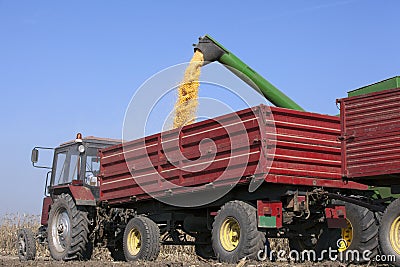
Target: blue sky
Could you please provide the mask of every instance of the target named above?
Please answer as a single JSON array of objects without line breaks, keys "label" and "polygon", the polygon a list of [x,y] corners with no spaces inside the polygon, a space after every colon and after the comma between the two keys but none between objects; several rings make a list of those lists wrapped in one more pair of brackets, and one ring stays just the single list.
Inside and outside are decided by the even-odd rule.
[{"label": "blue sky", "polygon": [[397,19],[400,1],[249,1],[245,5],[243,1],[14,1],[0,0],[0,110],[1,126],[0,137],[2,149],[0,164],[2,172],[0,192],[0,214],[15,212],[40,213],[45,176],[45,171],[32,168],[30,161],[30,151],[35,145],[54,146],[73,138],[76,132],[103,137],[121,138],[125,111],[133,94],[141,84],[154,74],[170,66],[190,60],[193,50],[191,45],[196,42],[198,37],[208,33],[306,109],[310,111],[331,114],[338,114],[334,99],[346,96],[347,91],[399,74],[400,55],[398,51],[399,32]]}]

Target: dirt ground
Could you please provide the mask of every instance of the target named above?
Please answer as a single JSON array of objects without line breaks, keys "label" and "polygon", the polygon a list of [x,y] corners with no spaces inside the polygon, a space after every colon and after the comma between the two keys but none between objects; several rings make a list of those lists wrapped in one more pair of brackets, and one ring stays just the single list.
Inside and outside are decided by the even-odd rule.
[{"label": "dirt ground", "polygon": [[[301,263],[277,262],[242,262],[237,265],[227,264],[222,264],[215,261],[203,261],[199,259],[195,260],[191,260],[191,262],[179,261],[170,261],[163,259],[158,259],[153,262],[134,262],[130,263],[124,262],[117,262],[98,260],[94,260],[82,262],[83,261],[62,262],[54,261],[47,257],[43,257],[39,258],[34,261],[22,262],[19,261],[18,257],[12,256],[0,256],[0,266],[7,266],[11,267],[18,266],[44,266],[48,267],[53,266],[72,266],[95,267],[117,267],[130,267],[134,266],[147,267],[159,267],[163,266],[170,267],[204,267],[202,266],[211,267],[215,266],[242,267],[274,266],[281,267],[299,266],[304,267],[314,266],[325,267],[355,267],[378,266],[374,264],[366,265],[354,265],[352,264],[348,265],[337,262],[325,262],[313,263],[309,262]],[[386,265],[378,265],[382,267]]]}]

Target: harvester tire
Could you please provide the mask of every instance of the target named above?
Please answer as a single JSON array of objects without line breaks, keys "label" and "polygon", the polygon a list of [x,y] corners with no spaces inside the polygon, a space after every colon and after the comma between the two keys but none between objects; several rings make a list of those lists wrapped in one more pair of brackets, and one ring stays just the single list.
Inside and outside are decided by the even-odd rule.
[{"label": "harvester tire", "polygon": [[159,229],[156,223],[150,219],[146,217],[142,216],[138,216],[131,219],[126,226],[124,233],[123,242],[123,248],[126,261],[147,260],[151,261],[155,260],[158,256],[160,251],[160,234]]},{"label": "harvester tire", "polygon": [[18,230],[17,236],[18,240],[17,247],[18,245],[18,254],[20,261],[25,261],[34,260],[36,256],[36,244],[35,237],[33,233],[30,229],[23,228],[23,229]]},{"label": "harvester tire", "polygon": [[215,259],[215,254],[212,245],[211,238],[211,234],[210,232],[206,233],[201,232],[196,235],[195,244],[195,251],[196,255],[204,259]]},{"label": "harvester tire", "polygon": [[[395,199],[386,209],[381,220],[379,230],[379,240],[382,252],[386,256],[386,260],[391,264],[395,266],[400,266],[400,239],[399,235],[400,229],[400,199]],[[394,259],[389,259],[389,254],[392,258],[394,255]]]},{"label": "harvester tire", "polygon": [[51,257],[56,260],[62,261],[73,260],[90,260],[93,250],[93,245],[89,239],[89,227],[88,212],[82,207],[77,207],[72,197],[68,194],[63,193],[56,199],[50,209],[48,227],[47,231],[48,237],[48,244]]},{"label": "harvester tire", "polygon": [[212,246],[217,258],[220,262],[231,263],[236,263],[244,257],[251,259],[257,260],[257,256],[260,250],[263,250],[266,240],[265,234],[258,230],[256,208],[251,205],[241,201],[230,201],[221,207],[213,222],[212,237]]}]

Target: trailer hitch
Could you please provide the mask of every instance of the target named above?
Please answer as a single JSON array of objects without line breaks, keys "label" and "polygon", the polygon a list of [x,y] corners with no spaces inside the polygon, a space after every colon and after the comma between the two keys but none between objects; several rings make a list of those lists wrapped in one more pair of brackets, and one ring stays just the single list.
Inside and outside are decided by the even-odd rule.
[{"label": "trailer hitch", "polygon": [[324,193],[331,199],[335,199],[340,200],[357,205],[363,207],[375,212],[384,212],[386,208],[385,207],[385,206],[368,203],[364,201],[350,197],[344,196],[338,194],[326,192]]}]

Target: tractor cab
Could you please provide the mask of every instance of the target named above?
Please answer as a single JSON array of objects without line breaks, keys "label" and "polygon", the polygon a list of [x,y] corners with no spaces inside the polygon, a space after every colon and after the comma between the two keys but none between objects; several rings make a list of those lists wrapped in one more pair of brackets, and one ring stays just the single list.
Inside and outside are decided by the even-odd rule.
[{"label": "tractor cab", "polygon": [[56,194],[64,188],[72,186],[84,186],[90,189],[95,197],[97,198],[97,189],[99,185],[98,181],[98,177],[100,170],[100,165],[99,150],[109,146],[121,143],[121,141],[119,140],[100,138],[90,136],[82,138],[82,134],[78,133],[76,139],[62,144],[54,149],[54,154],[52,167],[37,166],[40,149],[51,149],[53,148],[39,147],[35,147],[32,151],[32,160],[33,166],[40,168],[46,168],[51,170],[47,174],[45,192],[46,196]]}]

